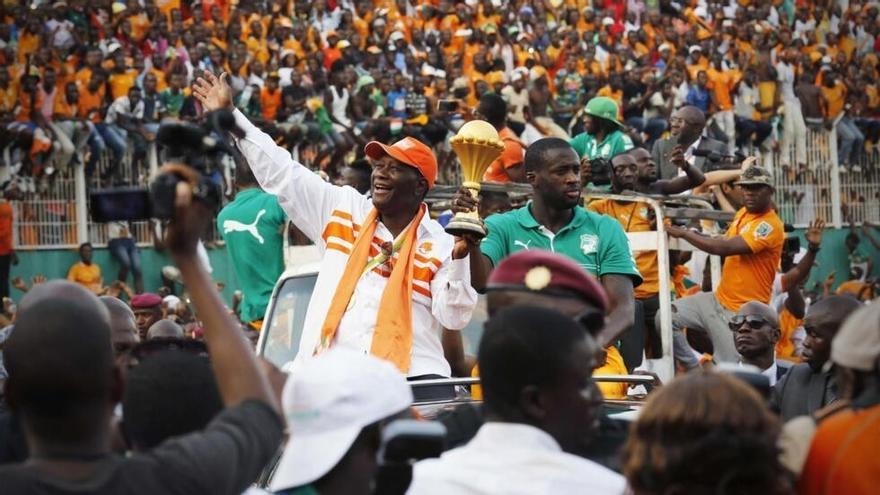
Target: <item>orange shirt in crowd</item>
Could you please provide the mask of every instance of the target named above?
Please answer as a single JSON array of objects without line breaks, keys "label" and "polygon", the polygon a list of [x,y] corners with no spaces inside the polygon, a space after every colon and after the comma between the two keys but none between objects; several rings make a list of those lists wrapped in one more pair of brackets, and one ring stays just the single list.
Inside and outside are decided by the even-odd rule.
[{"label": "orange shirt in crowd", "polygon": [[812,441],[807,459],[804,465],[798,487],[801,495],[810,495],[865,494],[877,492],[877,477],[880,472],[880,456],[877,455],[880,436],[880,405],[864,409],[845,409],[834,414],[821,422]]},{"label": "orange shirt in crowd", "polygon": [[19,122],[27,122],[32,120],[31,116],[34,109],[40,109],[43,105],[43,97],[38,90],[35,95],[33,95],[23,92],[20,93],[18,109],[16,113],[15,120]]},{"label": "orange shirt in crowd", "polygon": [[[610,375],[624,375],[628,374],[628,370],[620,352],[615,346],[612,345],[606,348],[606,360],[603,366],[594,369],[593,376]],[[604,382],[597,382],[598,387],[602,393],[605,399],[619,400],[627,398],[628,384],[624,383]]]},{"label": "orange shirt in crowd", "polygon": [[522,165],[525,151],[522,143],[514,132],[506,127],[499,132],[499,136],[504,143],[505,148],[501,155],[491,164],[484,175],[483,180],[489,182],[506,183],[511,182],[506,170],[517,165]]},{"label": "orange shirt in crowd", "polygon": [[60,89],[55,98],[53,110],[56,119],[71,119],[78,116],[78,103],[68,103],[66,96]]},{"label": "orange shirt in crowd", "polygon": [[618,119],[623,121],[623,89],[614,91],[610,85],[606,85],[597,91],[597,96],[602,96],[607,97],[613,99],[617,103],[619,111],[618,114]]},{"label": "orange shirt in crowd", "polygon": [[127,70],[121,73],[112,73],[109,78],[109,82],[111,91],[111,96],[114,100],[127,95],[129,90],[136,84],[138,74],[136,70]]},{"label": "orange shirt in crowd", "polygon": [[69,270],[67,277],[69,281],[79,284],[96,294],[101,292],[102,288],[101,270],[99,266],[94,263],[87,265],[81,261],[73,265]]},{"label": "orange shirt in crowd", "polygon": [[35,54],[40,45],[40,34],[32,34],[25,31],[19,37],[17,49],[18,51],[18,61],[21,65],[27,63],[29,55]]},{"label": "orange shirt in crowd", "polygon": [[779,315],[779,322],[781,334],[779,340],[776,345],[776,358],[791,362],[798,363],[801,361],[801,357],[796,354],[796,348],[791,339],[797,329],[803,325],[803,319],[796,318],[787,308],[783,308]]},{"label": "orange shirt in crowd", "polygon": [[708,88],[713,91],[715,98],[715,102],[719,111],[724,111],[731,110],[733,106],[731,99],[731,92],[736,82],[731,71],[718,71],[714,69],[708,69],[707,74],[709,81]]},{"label": "orange shirt in crowd", "polygon": [[13,210],[12,206],[8,201],[0,199],[0,256],[8,255],[13,252]]},{"label": "orange shirt in crowd", "polygon": [[105,92],[104,87],[101,85],[95,93],[90,92],[88,86],[82,86],[79,92],[79,107],[78,112],[80,118],[88,119],[96,123],[102,122],[102,109]]},{"label": "orange shirt in crowd", "polygon": [[0,113],[12,113],[14,110],[18,100],[18,88],[14,85],[10,83],[6,88],[0,88]]},{"label": "orange shirt in crowd", "polygon": [[835,118],[843,112],[844,108],[847,91],[845,84],[838,80],[833,87],[829,88],[823,85],[821,88],[822,93],[826,100],[826,118],[832,119]]},{"label": "orange shirt in crowd", "polygon": [[[647,232],[655,230],[650,217],[650,208],[647,204],[638,202],[621,202],[604,199],[588,203],[587,208],[598,213],[614,218],[620,223],[625,232]],[[639,300],[657,295],[659,291],[659,273],[657,251],[634,251],[633,255],[644,282],[634,289],[634,296]]]},{"label": "orange shirt in crowd", "polygon": [[171,11],[175,9],[181,9],[181,0],[155,0],[156,7],[157,7],[162,15],[166,17],[166,19],[170,19]]},{"label": "orange shirt in crowd", "polygon": [[261,91],[260,95],[260,99],[262,114],[265,119],[271,121],[276,119],[278,109],[281,105],[281,90],[276,88],[274,92],[270,91],[269,88],[264,87]]},{"label": "orange shirt in crowd", "polygon": [[728,256],[725,260],[719,285],[716,291],[716,297],[721,305],[731,311],[738,311],[741,305],[750,301],[769,303],[774,279],[780,262],[785,236],[782,221],[773,209],[760,213],[749,213],[744,206],[737,213],[726,234],[727,238],[741,236],[751,249],[751,254]]}]

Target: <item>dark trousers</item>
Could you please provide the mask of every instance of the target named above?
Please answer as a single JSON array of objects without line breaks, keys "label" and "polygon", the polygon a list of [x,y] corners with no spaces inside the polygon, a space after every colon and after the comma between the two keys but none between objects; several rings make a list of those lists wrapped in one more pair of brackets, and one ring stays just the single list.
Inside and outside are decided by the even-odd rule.
[{"label": "dark trousers", "polygon": [[655,295],[647,298],[637,300],[641,302],[645,325],[645,349],[646,355],[650,358],[660,358],[662,355],[662,348],[659,331],[656,327],[655,322],[655,316],[659,309],[659,295]]},{"label": "dark trousers", "polygon": [[6,255],[0,255],[0,300],[4,297],[9,297],[10,293],[10,287],[9,283],[10,273],[10,269],[12,254],[8,254]]},{"label": "dark trousers", "polygon": [[735,119],[736,141],[736,145],[742,147],[749,143],[749,141],[754,136],[752,143],[756,146],[760,146],[763,141],[772,133],[772,127],[769,123],[755,120],[738,117]]},{"label": "dark trousers", "polygon": [[626,330],[620,337],[620,346],[619,350],[622,357],[629,372],[640,365],[642,362],[643,351],[645,346],[645,325],[642,301],[635,299],[635,313],[633,326]]}]

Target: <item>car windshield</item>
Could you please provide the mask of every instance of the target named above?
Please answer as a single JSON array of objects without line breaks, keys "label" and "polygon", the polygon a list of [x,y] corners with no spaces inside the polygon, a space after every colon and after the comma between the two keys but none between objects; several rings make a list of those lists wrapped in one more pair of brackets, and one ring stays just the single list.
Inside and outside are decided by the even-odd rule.
[{"label": "car windshield", "polygon": [[[268,319],[269,324],[263,329],[268,331],[260,355],[282,369],[292,361],[298,351],[306,312],[317,277],[316,273],[287,278],[282,281]],[[487,318],[485,296],[480,296],[472,318],[467,327],[461,331],[466,355],[475,356],[483,330],[483,324]]]},{"label": "car windshield", "polygon": [[284,280],[273,303],[268,327],[264,327],[264,331],[268,330],[261,352],[262,356],[280,368],[293,361],[298,349],[306,312],[317,277],[316,273],[307,275],[291,277]]}]

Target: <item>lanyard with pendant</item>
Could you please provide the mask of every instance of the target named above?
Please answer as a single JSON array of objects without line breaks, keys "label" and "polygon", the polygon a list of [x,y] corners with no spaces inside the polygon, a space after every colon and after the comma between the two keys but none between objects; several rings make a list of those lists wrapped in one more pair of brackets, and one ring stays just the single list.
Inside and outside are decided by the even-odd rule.
[{"label": "lanyard with pendant", "polygon": [[[393,242],[390,252],[385,253],[380,244],[380,252],[374,257],[368,260],[362,272],[361,277],[368,273],[375,268],[392,258],[394,253],[400,251],[405,240],[409,227],[409,226],[401,232]],[[351,310],[354,306],[356,297],[356,290],[351,296],[348,304],[345,311]]]},{"label": "lanyard with pendant", "polygon": [[393,243],[390,252],[386,252],[382,249],[382,245],[380,245],[380,252],[374,257],[368,260],[362,273],[362,275],[368,273],[373,269],[391,259],[394,253],[399,252],[404,242],[408,228],[400,233]]}]

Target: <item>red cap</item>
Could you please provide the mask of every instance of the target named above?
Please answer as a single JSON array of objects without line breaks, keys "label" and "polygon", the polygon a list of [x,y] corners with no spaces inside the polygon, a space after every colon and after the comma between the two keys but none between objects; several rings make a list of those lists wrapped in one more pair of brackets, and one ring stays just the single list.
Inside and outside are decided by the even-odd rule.
[{"label": "red cap", "polygon": [[430,147],[412,137],[406,137],[390,146],[376,141],[369,142],[365,148],[366,155],[373,160],[377,160],[387,155],[404,164],[416,168],[427,181],[429,189],[433,187],[436,180],[438,167],[436,158]]},{"label": "red cap", "polygon": [[147,309],[162,305],[162,299],[159,295],[152,293],[142,293],[133,297],[130,304],[133,309]]},{"label": "red cap", "polygon": [[603,287],[595,278],[571,259],[551,252],[537,249],[519,251],[504,259],[490,274],[487,285],[488,290],[502,290],[509,289],[533,291],[537,293],[544,293],[575,296],[606,312],[609,306],[608,300]]}]

